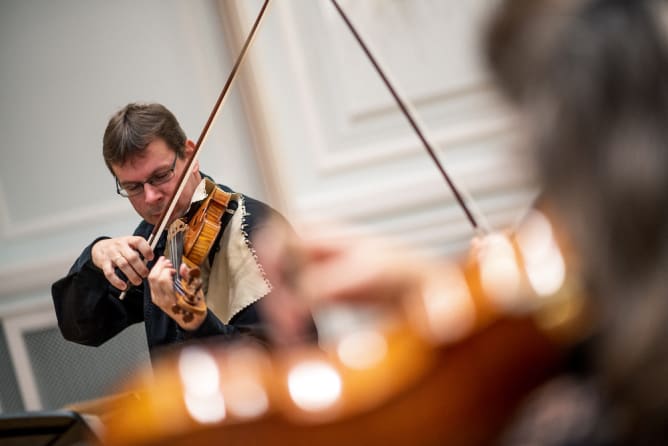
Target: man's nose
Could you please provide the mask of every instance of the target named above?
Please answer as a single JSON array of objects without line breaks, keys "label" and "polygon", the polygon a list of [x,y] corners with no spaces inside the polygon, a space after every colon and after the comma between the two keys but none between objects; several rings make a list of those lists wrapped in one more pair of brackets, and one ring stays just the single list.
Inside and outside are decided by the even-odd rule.
[{"label": "man's nose", "polygon": [[153,203],[157,201],[162,198],[162,193],[158,187],[154,186],[149,183],[144,183],[144,198],[147,203]]}]

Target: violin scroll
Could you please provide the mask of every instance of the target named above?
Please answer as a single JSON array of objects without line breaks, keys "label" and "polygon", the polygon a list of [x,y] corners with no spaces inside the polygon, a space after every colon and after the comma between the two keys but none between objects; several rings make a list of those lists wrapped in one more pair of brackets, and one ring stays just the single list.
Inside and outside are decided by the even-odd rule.
[{"label": "violin scroll", "polygon": [[177,301],[172,308],[173,313],[181,316],[184,322],[188,323],[193,320],[195,314],[200,315],[205,313],[207,309],[202,288],[201,270],[198,268],[191,269],[187,278],[180,277],[175,283],[175,288]]}]

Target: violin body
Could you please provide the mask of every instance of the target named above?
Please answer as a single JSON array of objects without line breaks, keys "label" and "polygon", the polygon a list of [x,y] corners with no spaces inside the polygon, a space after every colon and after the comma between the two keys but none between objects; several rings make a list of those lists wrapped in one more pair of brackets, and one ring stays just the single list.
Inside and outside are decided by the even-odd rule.
[{"label": "violin body", "polygon": [[231,194],[224,191],[211,182],[207,180],[207,198],[203,201],[195,214],[186,222],[181,219],[175,221],[170,227],[168,233],[168,238],[171,248],[172,263],[177,266],[184,262],[189,269],[188,278],[182,277],[177,273],[174,285],[177,301],[172,310],[175,314],[180,314],[186,323],[192,320],[194,314],[204,314],[207,310],[206,303],[203,293],[201,275],[199,267],[206,259],[216,240],[221,229],[221,219],[231,198]]},{"label": "violin body", "polygon": [[224,213],[231,198],[231,194],[217,187],[210,182],[206,184],[214,186],[207,196],[194,216],[188,222],[188,229],[184,238],[184,243],[183,260],[190,267],[195,267],[201,265],[208,255],[218,235],[221,228],[221,220]]}]

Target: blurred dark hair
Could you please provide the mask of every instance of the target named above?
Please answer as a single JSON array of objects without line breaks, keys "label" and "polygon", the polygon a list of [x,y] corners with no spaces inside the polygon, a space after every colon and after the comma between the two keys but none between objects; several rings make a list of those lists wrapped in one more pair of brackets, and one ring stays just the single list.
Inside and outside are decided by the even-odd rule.
[{"label": "blurred dark hair", "polygon": [[486,36],[486,58],[503,93],[516,105],[527,123],[546,199],[555,206],[582,259],[583,276],[589,287],[596,314],[592,355],[595,374],[605,392],[628,423],[628,435],[637,439],[668,437],[668,1],[662,0],[503,0],[492,20]]}]

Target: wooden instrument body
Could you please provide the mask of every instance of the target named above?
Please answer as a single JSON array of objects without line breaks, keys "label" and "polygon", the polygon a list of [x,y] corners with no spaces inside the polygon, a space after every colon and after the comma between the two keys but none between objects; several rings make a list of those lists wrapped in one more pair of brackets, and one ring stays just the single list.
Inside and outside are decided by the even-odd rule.
[{"label": "wooden instrument body", "polygon": [[[218,441],[228,444],[338,445],[355,444],[484,445],[495,440],[527,393],[560,369],[568,348],[579,338],[586,316],[574,275],[567,274],[550,296],[533,293],[528,284],[532,269],[529,260],[551,265],[543,259],[529,259],[532,250],[519,247],[518,240],[501,238],[482,254],[471,255],[464,263],[444,265],[437,279],[441,292],[435,305],[425,290],[393,307],[375,323],[343,338],[369,333],[382,344],[381,354],[361,367],[345,359],[339,344],[301,347],[271,351],[243,344],[224,347],[211,343],[188,346],[121,389],[143,395],[107,423],[105,445],[203,445]],[[324,404],[308,407],[313,395],[327,394],[331,380],[310,385],[304,406],[293,386],[293,372],[304,364],[320,366],[320,371],[301,376],[307,383],[324,369],[335,379],[336,394]],[[502,288],[512,272],[504,258],[498,258],[499,242],[504,256],[512,257],[519,275],[511,297],[522,297],[513,301]],[[451,273],[455,267],[468,292],[464,300],[459,280]],[[451,326],[465,319],[470,322],[461,330],[451,330]],[[552,255],[544,240],[537,244],[548,257]],[[205,398],[199,393],[206,376],[209,381]],[[490,273],[490,267],[503,266],[501,277]],[[362,350],[362,357],[375,357],[374,349]],[[548,220],[541,216],[535,221],[542,225]],[[552,244],[556,235],[553,231],[549,235]]]},{"label": "wooden instrument body", "polygon": [[[387,368],[385,363],[348,379],[350,398],[326,413],[313,415],[303,411],[292,404],[287,396],[287,378],[283,373],[294,360],[276,357],[258,363],[271,364],[272,376],[265,384],[272,407],[259,418],[243,419],[230,414],[228,419],[209,425],[194,421],[185,404],[175,362],[156,369],[155,381],[148,391],[140,391],[141,398],[123,411],[118,411],[106,428],[105,445],[186,445],[193,446],[217,444],[236,445],[258,444],[338,446],[342,444],[386,445],[395,444],[444,445],[486,445],[493,442],[513,415],[515,409],[529,391],[553,374],[559,367],[563,352],[528,318],[499,321],[457,345],[418,351],[407,345],[405,351],[392,351],[397,368]],[[247,354],[235,349],[214,353],[220,365],[243,359]],[[402,371],[401,377],[387,375]]]}]

